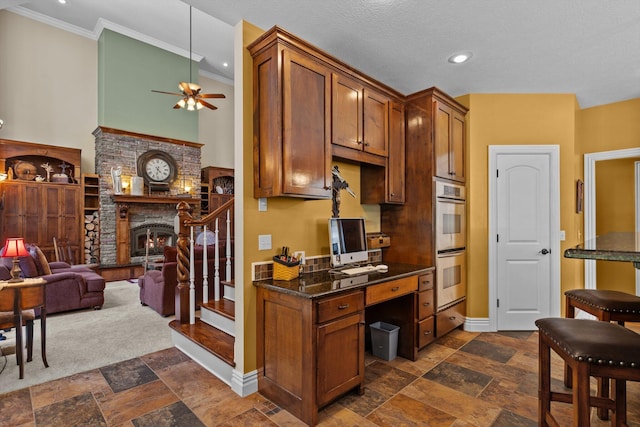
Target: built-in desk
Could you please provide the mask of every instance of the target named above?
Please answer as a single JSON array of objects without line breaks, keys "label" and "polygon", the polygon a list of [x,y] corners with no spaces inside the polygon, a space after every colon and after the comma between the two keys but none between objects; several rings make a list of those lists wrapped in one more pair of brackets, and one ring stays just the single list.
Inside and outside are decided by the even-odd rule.
[{"label": "built-in desk", "polygon": [[635,268],[640,269],[640,233],[630,232],[610,232],[587,241],[583,244],[566,250],[564,254],[566,258],[592,259],[599,260],[633,262]]},{"label": "built-in desk", "polygon": [[363,391],[365,348],[371,344],[366,326],[378,320],[400,326],[397,355],[415,361],[418,350],[424,343],[419,337],[419,332],[423,332],[420,316],[422,312],[418,304],[434,303],[418,296],[428,291],[433,281],[433,267],[399,264],[390,264],[388,272],[349,277],[321,272],[303,275],[290,281],[265,280],[253,282],[257,289],[257,344],[258,386],[261,393],[308,424],[315,426],[319,409],[352,389]]}]

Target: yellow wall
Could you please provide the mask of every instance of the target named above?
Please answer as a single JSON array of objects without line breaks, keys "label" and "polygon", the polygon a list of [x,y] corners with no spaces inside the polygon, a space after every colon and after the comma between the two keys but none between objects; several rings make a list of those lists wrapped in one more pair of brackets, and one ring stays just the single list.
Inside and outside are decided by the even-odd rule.
[{"label": "yellow wall", "polygon": [[[634,163],[640,160],[639,157],[601,161],[596,162],[596,235],[601,235],[608,232],[635,231],[635,206]],[[615,290],[635,294],[635,270],[632,263],[625,262],[597,261],[596,267],[597,275],[597,289],[604,289]]]},{"label": "yellow wall", "polygon": [[[560,229],[566,231],[567,240],[561,243],[561,250],[579,243],[577,237],[574,188],[576,163],[574,151],[576,104],[574,95],[525,95],[503,94],[473,94],[457,99],[471,109],[467,115],[467,188],[468,228],[467,275],[468,285],[467,316],[474,318],[488,318],[488,183],[488,146],[493,145],[558,145],[560,149],[560,188],[561,206]],[[576,268],[569,265],[568,260],[561,260],[561,277],[562,289],[573,287]]]}]

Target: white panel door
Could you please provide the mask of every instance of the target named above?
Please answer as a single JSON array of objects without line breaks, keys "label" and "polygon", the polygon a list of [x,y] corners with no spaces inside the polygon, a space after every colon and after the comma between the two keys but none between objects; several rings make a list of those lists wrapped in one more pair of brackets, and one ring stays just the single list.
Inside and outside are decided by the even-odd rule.
[{"label": "white panel door", "polygon": [[497,159],[497,195],[497,297],[498,301],[497,320],[498,330],[535,330],[535,319],[550,316],[551,263],[550,190],[550,157],[546,154],[498,154]]}]

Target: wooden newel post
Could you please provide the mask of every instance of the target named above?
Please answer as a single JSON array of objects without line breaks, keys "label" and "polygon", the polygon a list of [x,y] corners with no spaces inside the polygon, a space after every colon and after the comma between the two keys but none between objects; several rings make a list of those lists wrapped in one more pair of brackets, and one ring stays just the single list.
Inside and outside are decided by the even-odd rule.
[{"label": "wooden newel post", "polygon": [[178,282],[175,293],[175,320],[182,324],[189,323],[190,316],[189,313],[189,273],[190,269],[189,250],[189,245],[190,227],[185,225],[185,221],[192,219],[190,205],[184,201],[180,201],[177,206],[179,223],[177,247],[177,280]]}]

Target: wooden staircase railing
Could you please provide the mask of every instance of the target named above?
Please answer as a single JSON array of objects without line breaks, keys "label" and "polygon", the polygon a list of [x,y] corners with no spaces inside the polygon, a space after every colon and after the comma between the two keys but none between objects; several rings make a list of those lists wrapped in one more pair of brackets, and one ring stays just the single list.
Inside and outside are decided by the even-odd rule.
[{"label": "wooden staircase railing", "polygon": [[[177,276],[178,284],[176,288],[175,301],[176,306],[175,319],[179,324],[195,324],[195,292],[194,281],[195,273],[192,267],[194,263],[194,237],[195,229],[200,227],[202,231],[212,230],[217,237],[219,229],[218,225],[221,218],[226,222],[226,228],[225,281],[232,281],[231,254],[231,238],[233,226],[231,219],[231,213],[234,203],[233,197],[215,210],[202,218],[198,219],[192,217],[190,205],[185,201],[181,201],[177,204],[179,227],[177,246]],[[219,238],[216,238],[215,247],[214,298],[218,301],[221,295],[220,289],[219,266]],[[203,303],[208,303],[208,291],[207,250],[203,250]]]}]

